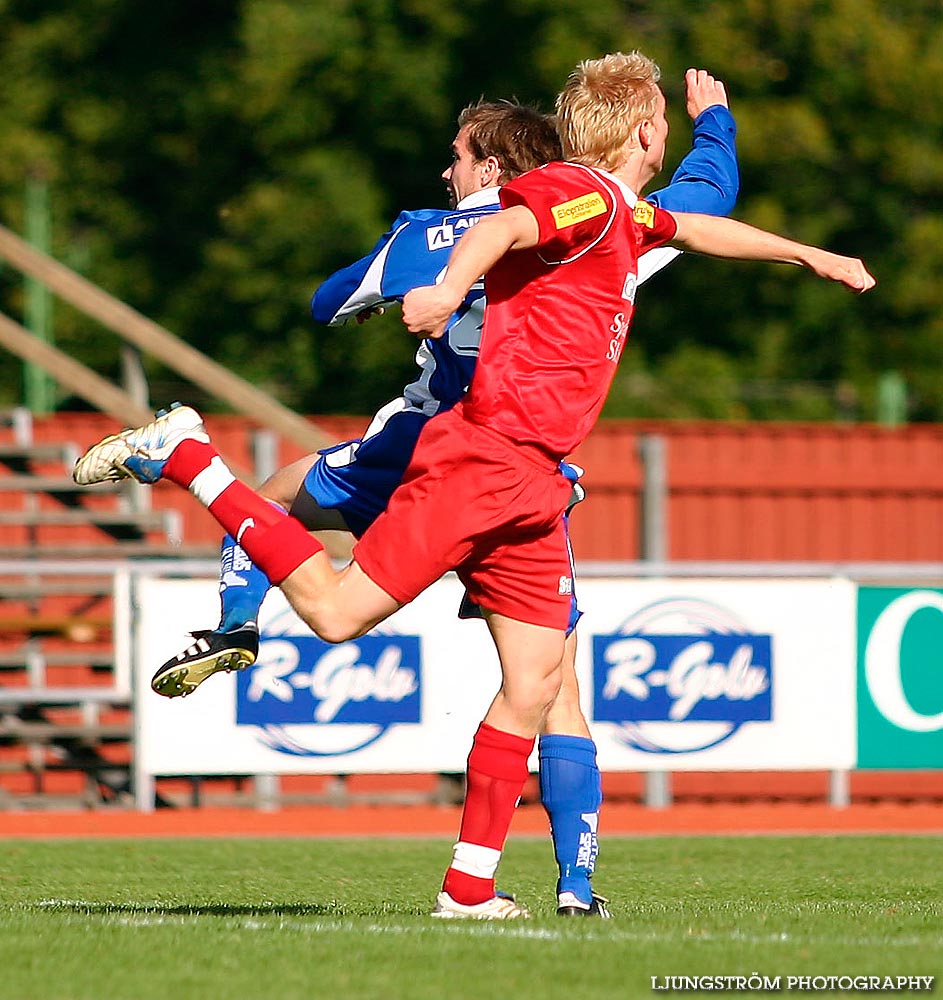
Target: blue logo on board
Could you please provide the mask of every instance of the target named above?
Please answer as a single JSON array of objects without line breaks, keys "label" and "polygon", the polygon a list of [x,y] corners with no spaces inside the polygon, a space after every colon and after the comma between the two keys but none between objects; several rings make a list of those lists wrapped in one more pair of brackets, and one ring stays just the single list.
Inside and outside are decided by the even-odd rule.
[{"label": "blue logo on board", "polygon": [[753,632],[727,610],[696,598],[669,598],[650,604],[628,618],[613,635],[593,635],[594,720],[619,724],[618,739],[630,748],[653,754],[693,753],[716,746],[732,737],[744,723],[772,721],[772,636]]},{"label": "blue logo on board", "polygon": [[421,637],[375,632],[335,646],[318,639],[288,610],[267,626],[261,635],[257,663],[236,675],[236,724],[259,727],[261,742],[278,752],[298,756],[335,756],[355,752],[378,741],[393,725],[421,722]]}]

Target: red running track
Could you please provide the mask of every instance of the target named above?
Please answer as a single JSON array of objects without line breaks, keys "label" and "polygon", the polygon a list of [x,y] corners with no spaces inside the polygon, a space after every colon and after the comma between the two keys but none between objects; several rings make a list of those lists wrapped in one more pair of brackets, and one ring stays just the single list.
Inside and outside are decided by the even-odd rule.
[{"label": "red running track", "polygon": [[[460,808],[452,806],[353,806],[337,807],[285,807],[272,812],[228,808],[164,809],[149,813],[125,811],[39,812],[0,812],[0,837],[83,838],[92,837],[237,836],[268,837],[433,836],[454,837],[459,829]],[[605,836],[812,834],[943,834],[943,803],[916,802],[860,804],[837,810],[824,804],[799,804],[793,803],[676,805],[661,811],[630,804],[605,806],[601,818],[601,833]],[[510,835],[547,835],[547,819],[540,805],[524,805],[518,809]]]}]

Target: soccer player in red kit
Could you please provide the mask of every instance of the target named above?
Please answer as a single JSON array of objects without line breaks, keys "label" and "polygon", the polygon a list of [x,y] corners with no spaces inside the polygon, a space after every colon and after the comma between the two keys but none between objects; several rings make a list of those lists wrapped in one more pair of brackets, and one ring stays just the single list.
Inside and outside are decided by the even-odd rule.
[{"label": "soccer player in red kit", "polygon": [[861,292],[875,284],[862,263],[721,218],[667,213],[637,199],[636,194],[661,168],[668,128],[657,66],[640,53],[615,54],[577,66],[557,102],[558,121],[566,160],[535,170],[502,187],[503,210],[478,223],[458,243],[441,284],[415,289],[404,300],[404,320],[411,331],[441,337],[447,321],[474,282],[486,274],[487,309],[478,366],[466,399],[425,426],[404,479],[385,511],[361,538],[350,566],[336,573],[321,546],[298,521],[272,508],[232,475],[208,440],[198,413],[186,406],[173,409],[145,427],[123,432],[91,448],[76,464],[75,481],[86,484],[129,475],[146,483],[166,478],[190,490],[237,540],[316,634],[335,643],[363,634],[453,568],[485,612],[502,667],[502,685],[472,742],[461,831],[433,913],[439,917],[504,919],[528,916],[523,906],[495,892],[494,878],[537,733],[557,694],[572,585],[561,516],[570,496],[570,484],[558,471],[558,462],[588,434],[601,409],[629,329],[634,305],[637,257],[643,250],[670,241],[684,249],[718,256],[794,263]]}]

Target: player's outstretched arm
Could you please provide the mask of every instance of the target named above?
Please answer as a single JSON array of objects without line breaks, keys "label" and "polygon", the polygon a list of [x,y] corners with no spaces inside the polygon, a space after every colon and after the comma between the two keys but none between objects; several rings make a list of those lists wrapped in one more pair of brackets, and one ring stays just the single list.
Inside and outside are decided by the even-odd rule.
[{"label": "player's outstretched arm", "polygon": [[679,231],[672,243],[693,252],[724,258],[785,263],[806,267],[822,278],[837,281],[858,292],[867,291],[875,285],[875,280],[860,259],[843,256],[820,248],[803,244],[732,219],[693,214],[675,213]]},{"label": "player's outstretched arm", "polygon": [[457,310],[474,283],[480,279],[506,252],[534,246],[540,237],[536,216],[525,206],[514,206],[485,218],[467,231],[451,253],[445,277],[439,284],[418,287],[408,292],[403,300],[403,320],[410,332],[422,336],[441,337],[452,314]]}]

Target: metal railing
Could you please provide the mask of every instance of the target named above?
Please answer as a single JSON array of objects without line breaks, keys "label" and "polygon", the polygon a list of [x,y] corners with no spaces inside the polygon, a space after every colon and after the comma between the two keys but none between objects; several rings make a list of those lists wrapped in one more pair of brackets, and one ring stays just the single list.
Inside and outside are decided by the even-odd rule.
[{"label": "metal railing", "polygon": [[[40,283],[86,315],[113,331],[125,342],[154,357],[191,382],[229,404],[235,412],[249,417],[311,452],[334,443],[333,439],[308,421],[157,324],[44,253],[36,249],[5,227],[0,226],[0,258]],[[86,367],[4,316],[0,322],[0,343],[27,361],[44,369],[47,373],[97,408],[123,422],[138,424],[151,416],[131,395],[115,388]]]}]

